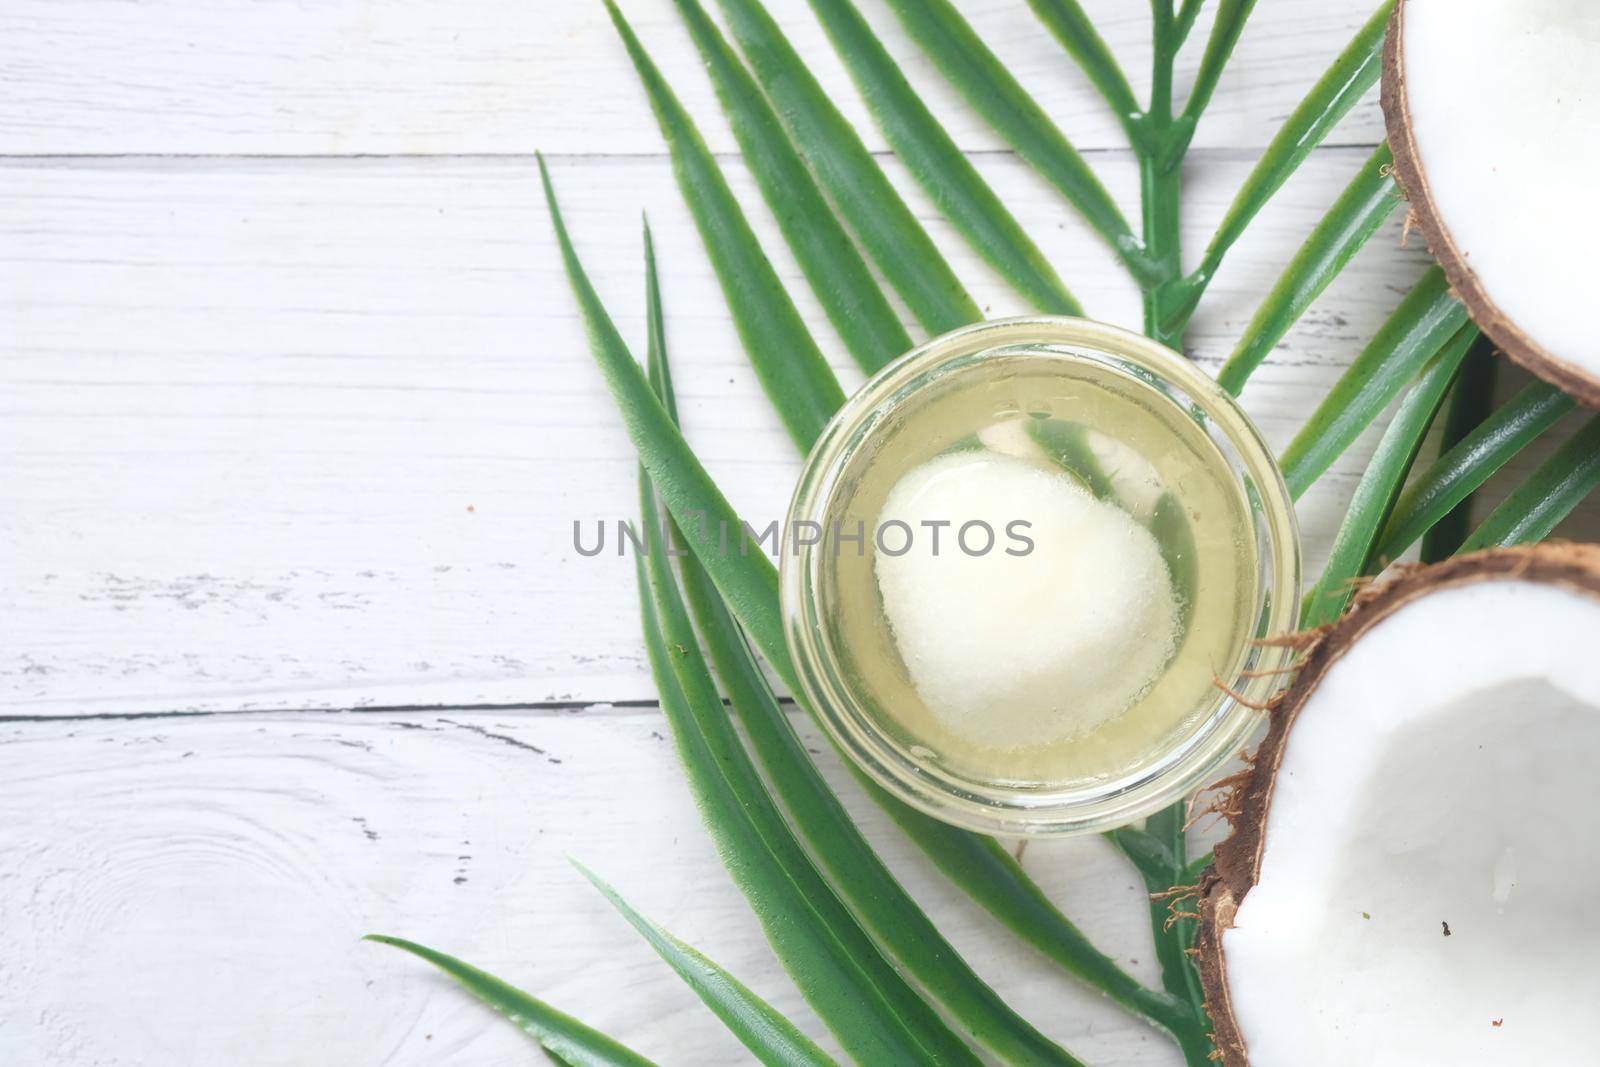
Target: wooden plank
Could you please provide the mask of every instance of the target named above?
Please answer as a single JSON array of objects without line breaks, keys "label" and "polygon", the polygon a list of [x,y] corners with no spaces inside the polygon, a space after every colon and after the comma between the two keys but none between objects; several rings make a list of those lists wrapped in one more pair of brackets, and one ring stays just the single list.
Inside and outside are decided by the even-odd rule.
[{"label": "wooden plank", "polygon": [[[638,907],[717,959],[816,1036],[827,1037],[768,951],[750,911],[714,856],[655,712],[589,709],[571,713],[280,714],[0,723],[0,922],[10,946],[0,973],[0,1058],[10,1063],[472,1064],[493,1067],[537,1060],[524,1036],[413,959],[357,939],[371,930],[410,936],[489,968],[668,1064],[736,1064],[748,1056],[565,860],[571,854],[605,875]],[[1165,1040],[1058,973],[956,892],[848,785],[842,790],[876,846],[975,967],[1017,1008],[1099,1067],[1177,1067]],[[1130,871],[1099,839],[1029,845],[1023,862],[1098,943],[1147,980],[1156,981],[1142,899]],[[830,753],[821,763],[836,783],[843,777]]]},{"label": "wooden plank", "polygon": [[[601,4],[470,0],[444,4],[415,0],[335,0],[309,5],[296,0],[229,0],[204,5],[168,0],[131,5],[113,0],[9,0],[0,16],[0,153],[354,154],[359,153],[655,153],[661,143]],[[1375,6],[1371,0],[1274,0],[1260,5],[1198,136],[1201,145],[1259,148]],[[1125,147],[1121,132],[1072,62],[1019,0],[961,0],[960,7],[1008,65],[1084,148]],[[668,0],[630,0],[622,6],[720,151],[733,147],[691,44]],[[881,0],[859,4],[964,147],[989,150],[996,142],[922,58]],[[882,145],[804,0],[768,0],[768,6],[855,124]],[[1148,80],[1148,9],[1124,0],[1094,0],[1087,4],[1139,91]],[[1369,105],[1337,135],[1342,143],[1375,142],[1382,127],[1375,105]],[[1178,87],[1186,88],[1203,48],[1209,11],[1182,59]]]},{"label": "wooden plank", "polygon": [[[629,561],[574,552],[572,525],[633,514],[633,458],[574,318],[528,160],[130,161],[0,166],[0,453],[6,471],[0,545],[0,706],[13,713],[650,699],[654,693],[640,659]],[[553,171],[581,250],[628,337],[642,337],[638,209],[655,221],[687,432],[744,515],[779,517],[799,464],[743,359],[701,248],[661,159],[554,160]],[[1246,391],[1245,403],[1275,447],[1284,444],[1421,267],[1418,252],[1397,253],[1389,231],[1361,256]],[[1269,208],[1226,265],[1191,333],[1192,352],[1209,367],[1223,356],[1289,253],[1365,153],[1321,152]],[[1108,256],[1040,183],[1007,156],[979,161],[1095,315],[1136,325],[1135,295]],[[1188,239],[1197,246],[1249,163],[1237,153],[1202,153],[1192,168]],[[1303,504],[1309,565],[1317,566],[1372,443],[1369,436]],[[984,306],[995,316],[1024,310],[918,198],[914,200]],[[858,381],[762,210],[752,217],[846,384]],[[1104,171],[1119,189],[1135,180],[1127,158],[1107,156]],[[755,204],[745,173],[729,167],[736,189]]]}]

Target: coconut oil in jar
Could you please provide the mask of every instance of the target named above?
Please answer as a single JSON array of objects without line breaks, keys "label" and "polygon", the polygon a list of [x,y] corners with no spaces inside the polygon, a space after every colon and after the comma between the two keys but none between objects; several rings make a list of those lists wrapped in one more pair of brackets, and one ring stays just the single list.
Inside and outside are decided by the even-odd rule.
[{"label": "coconut oil in jar", "polygon": [[841,531],[870,530],[857,554],[852,541],[838,546],[832,583],[846,668],[901,742],[960,775],[996,783],[1030,785],[1095,780],[1127,772],[1185,726],[1246,651],[1256,592],[1255,546],[1247,502],[1216,446],[1199,426],[1145,384],[1092,364],[1067,377],[1056,364],[996,353],[883,430],[882,449],[862,469],[838,512]]},{"label": "coconut oil in jar", "polygon": [[[821,528],[818,543],[784,564],[784,598],[802,688],[848,752],[913,803],[953,822],[999,832],[1061,832],[1091,828],[1171,791],[1173,768],[1218,761],[1219,724],[1261,660],[1263,627],[1294,625],[1267,587],[1299,563],[1288,517],[1289,552],[1271,542],[1284,531],[1263,526],[1261,478],[1288,503],[1270,460],[1250,431],[1248,463],[1193,396],[1209,380],[1132,334],[1078,320],[1025,320],[969,328],[971,343],[948,348],[931,373],[911,375],[867,406],[825,476],[803,478],[791,522],[809,519]],[[1131,348],[1192,388],[1181,389],[1120,349]],[[1111,797],[1087,820],[1062,811]],[[1032,323],[1025,337],[1009,342],[1006,327]]]}]

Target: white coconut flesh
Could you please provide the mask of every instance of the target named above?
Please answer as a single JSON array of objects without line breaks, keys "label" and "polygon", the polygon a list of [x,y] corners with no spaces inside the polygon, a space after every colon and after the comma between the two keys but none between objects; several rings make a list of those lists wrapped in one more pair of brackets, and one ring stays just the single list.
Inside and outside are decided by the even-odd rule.
[{"label": "white coconut flesh", "polygon": [[[908,551],[895,556],[879,551],[874,564],[885,616],[911,681],[926,708],[944,728],[968,743],[1005,749],[1045,744],[1084,733],[1128,710],[1157,677],[1171,657],[1178,633],[1178,604],[1160,548],[1151,532],[1119,507],[1099,500],[1068,475],[1008,455],[982,450],[947,454],[912,469],[895,484],[883,506],[877,523],[903,522],[915,533]],[[996,535],[993,549],[972,555],[958,547],[958,530],[969,522],[985,523]],[[1028,551],[1007,533],[1018,520],[1033,549]],[[948,524],[937,549],[925,523]],[[974,550],[986,540],[976,535]]]},{"label": "white coconut flesh", "polygon": [[[1501,345],[1520,358],[1517,331],[1547,356],[1600,383],[1600,322],[1593,314],[1596,254],[1600,254],[1600,19],[1600,4],[1590,0],[1403,0],[1400,50],[1404,103],[1412,143],[1425,188],[1407,188],[1413,202],[1423,198],[1454,249],[1435,247],[1434,253],[1475,277],[1492,307],[1468,307]],[[1495,327],[1500,316],[1513,328]]]},{"label": "white coconut flesh", "polygon": [[1220,939],[1231,1009],[1251,1067],[1569,1065],[1597,1060],[1593,1022],[1600,999],[1600,649],[1600,599],[1548,584],[1499,579],[1427,593],[1373,626],[1329,668],[1288,732],[1267,815],[1258,878]]}]

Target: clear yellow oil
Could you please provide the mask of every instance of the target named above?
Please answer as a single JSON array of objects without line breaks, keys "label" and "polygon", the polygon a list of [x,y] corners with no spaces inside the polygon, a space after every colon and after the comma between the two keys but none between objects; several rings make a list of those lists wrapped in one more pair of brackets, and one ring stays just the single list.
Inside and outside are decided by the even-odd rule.
[{"label": "clear yellow oil", "polygon": [[[873,430],[874,446],[858,450],[835,492],[832,519],[849,531],[864,523],[869,536],[859,553],[853,543],[825,554],[820,583],[831,644],[849,683],[889,735],[920,762],[940,765],[963,779],[1011,787],[1061,789],[1123,777],[1150,763],[1215,705],[1216,679],[1231,677],[1246,656],[1257,600],[1257,551],[1249,506],[1234,472],[1204,429],[1166,395],[1130,375],[1112,368],[1038,357],[1033,348],[1010,355],[994,354],[954,370],[885,417],[893,420]],[[1076,736],[1052,737],[1034,745],[990,746],[953,734],[926,708],[901,659],[875,580],[876,545],[871,534],[887,496],[905,473],[951,449],[987,448],[1066,472],[1099,496],[1123,508],[1156,536],[1180,602],[1180,632],[1174,653],[1148,688],[1120,715]]]}]

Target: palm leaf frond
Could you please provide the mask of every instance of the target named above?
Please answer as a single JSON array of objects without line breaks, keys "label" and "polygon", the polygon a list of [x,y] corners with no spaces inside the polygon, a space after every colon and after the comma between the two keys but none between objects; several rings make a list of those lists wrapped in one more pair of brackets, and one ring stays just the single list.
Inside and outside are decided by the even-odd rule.
[{"label": "palm leaf frond", "polygon": [[609,884],[579,862],[573,864],[621,914],[749,1050],[767,1067],[837,1067],[836,1062],[813,1043],[789,1020],[718,965],[633,908]]},{"label": "palm leaf frond", "polygon": [[[1194,82],[1182,113],[1181,119],[1191,132],[1209,103],[1221,79],[1224,70],[1255,6],[1255,0],[1219,0],[1217,12]],[[1180,31],[1175,38],[1180,45],[1188,27],[1180,26]]]},{"label": "palm leaf frond", "polygon": [[446,954],[401,938],[372,934],[363,939],[403,950],[434,965],[479,999],[508,1018],[522,1030],[537,1039],[551,1056],[573,1067],[655,1067],[654,1063],[593,1028],[510,985],[502,980]]},{"label": "palm leaf frond", "polygon": [[980,255],[1039,311],[1080,316],[1082,308],[1033,241],[919,97],[851,0],[810,0],[812,5],[878,124],[900,159],[942,212]]},{"label": "palm leaf frond", "polygon": [[1592,417],[1492,511],[1462,546],[1462,551],[1540,541],[1550,536],[1562,520],[1600,485],[1600,414]]},{"label": "palm leaf frond", "polygon": [[1029,0],[1030,7],[1072,57],[1094,85],[1130,136],[1140,113],[1140,108],[1124,73],[1112,52],[1077,0]]},{"label": "palm leaf frond", "polygon": [[1393,509],[1400,488],[1445,397],[1470,347],[1480,336],[1475,325],[1463,326],[1441,351],[1430,360],[1399,405],[1363,474],[1337,533],[1325,569],[1309,597],[1301,619],[1305,627],[1316,627],[1334,621],[1342,614],[1354,592],[1354,580],[1367,573],[1378,534]]},{"label": "palm leaf frond", "polygon": [[1378,147],[1312,231],[1260,305],[1217,376],[1219,384],[1237,396],[1249,378],[1302,315],[1401,203],[1391,170],[1393,157],[1386,143]]},{"label": "palm leaf frond", "polygon": [[1406,487],[1385,529],[1378,553],[1380,562],[1392,562],[1515,456],[1576,406],[1573,399],[1547,383],[1533,381],[1441,455]]},{"label": "palm leaf frond", "polygon": [[1258,162],[1247,176],[1224,215],[1197,268],[1187,279],[1182,305],[1191,311],[1228,252],[1266,203],[1361,98],[1374,86],[1380,73],[1385,29],[1394,3],[1387,0],[1368,21],[1275,134]]},{"label": "palm leaf frond", "polygon": [[1149,267],[1140,245],[1111,195],[1061,130],[1010,73],[948,0],[889,0],[907,32],[972,106],[1032,167],[1061,192],[1137,276],[1148,275]]},{"label": "palm leaf frond", "polygon": [[688,541],[754,642],[788,685],[794,680],[779,615],[776,569],[757,547],[751,548],[739,517],[687,443],[626,346],[582,266],[563,221],[548,170],[541,157],[539,167],[549,212],[571,289],[582,317],[593,357],[611,393],[640,460]]},{"label": "palm leaf frond", "polygon": [[869,255],[924,328],[937,334],[982,319],[981,311],[854,130],[831,101],[758,0],[718,0],[732,32],[798,148]]},{"label": "palm leaf frond", "polygon": [[678,10],[701,54],[744,157],[784,237],[828,317],[855,361],[869,374],[911,348],[911,339],[857,248],[828,205],[820,188],[787,136],[779,118],[754,79],[697,0],[676,0]]},{"label": "palm leaf frond", "polygon": [[705,822],[732,877],[746,895],[772,947],[801,992],[850,1055],[863,1062],[953,1064],[975,1067],[980,1061],[882,955],[817,870],[778,812],[731,726],[699,647],[667,559],[657,508],[648,478],[641,470],[640,493],[648,549],[638,563],[642,621],[652,670],[675,744]]},{"label": "palm leaf frond", "polygon": [[[1469,350],[1454,384],[1444,413],[1439,443],[1441,453],[1450,451],[1491,415],[1500,361],[1492,344],[1481,340]],[[1429,528],[1423,536],[1419,556],[1423,563],[1439,562],[1454,554],[1470,533],[1472,497],[1470,492]],[[1389,563],[1376,551],[1368,564],[1369,571],[1380,570]]]},{"label": "palm leaf frond", "polygon": [[1434,266],[1427,271],[1335,385],[1285,451],[1279,462],[1291,494],[1298,498],[1381,413],[1432,356],[1460,329],[1467,319],[1465,307],[1454,297],[1442,270]]},{"label": "palm leaf frond", "polygon": [[810,446],[844,398],[843,391],[752,230],[725,179],[693,123],[612,0],[604,1],[641,79],[672,154],[674,172],[720,282],[741,341],[766,392],[794,441],[803,449]]}]

